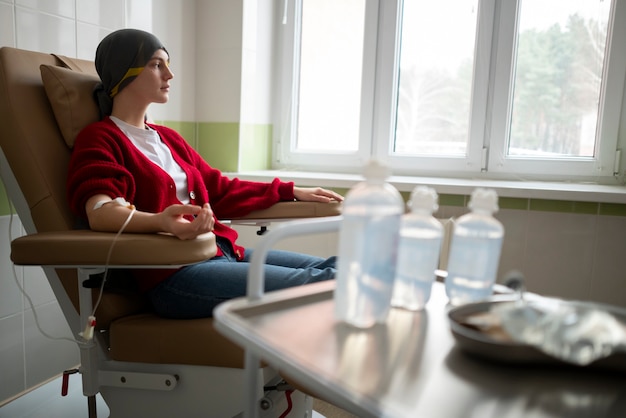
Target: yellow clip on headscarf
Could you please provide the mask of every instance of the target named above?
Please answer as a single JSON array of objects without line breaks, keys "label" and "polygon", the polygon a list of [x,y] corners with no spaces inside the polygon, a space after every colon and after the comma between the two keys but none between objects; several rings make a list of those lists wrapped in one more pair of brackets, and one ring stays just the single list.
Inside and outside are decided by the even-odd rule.
[{"label": "yellow clip on headscarf", "polygon": [[128,78],[137,76],[142,72],[145,67],[136,67],[134,68],[129,68],[125,74],[122,78],[111,90],[110,97],[113,98],[118,92],[120,85]]}]

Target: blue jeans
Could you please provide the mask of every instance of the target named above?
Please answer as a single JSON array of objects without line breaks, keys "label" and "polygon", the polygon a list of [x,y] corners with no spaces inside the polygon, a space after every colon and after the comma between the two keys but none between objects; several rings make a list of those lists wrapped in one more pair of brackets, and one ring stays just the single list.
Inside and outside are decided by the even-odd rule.
[{"label": "blue jeans", "polygon": [[[210,317],[215,306],[226,300],[246,295],[248,274],[252,250],[246,249],[243,261],[237,261],[231,249],[225,245],[219,245],[225,255],[212,258],[200,263],[184,267],[162,282],[148,293],[156,313],[164,317],[182,319]],[[288,251],[274,250],[268,252],[265,264],[265,291],[272,291],[300,285],[332,279],[335,275],[336,256],[326,259]]]}]

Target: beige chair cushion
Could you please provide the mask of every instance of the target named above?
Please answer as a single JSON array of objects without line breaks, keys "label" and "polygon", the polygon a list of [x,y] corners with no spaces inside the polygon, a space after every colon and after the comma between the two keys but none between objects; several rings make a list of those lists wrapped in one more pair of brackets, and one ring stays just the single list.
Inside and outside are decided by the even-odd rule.
[{"label": "beige chair cushion", "polygon": [[110,347],[109,354],[113,360],[128,362],[155,363],[164,364],[189,364],[219,367],[244,368],[244,350],[216,331],[213,324],[213,318],[179,320],[162,318],[150,313],[144,313],[120,318],[112,323],[109,330]]},{"label": "beige chair cushion", "polygon": [[59,128],[68,147],[72,148],[76,137],[81,130],[89,124],[99,120],[99,111],[92,94],[94,87],[99,81],[98,77],[91,74],[74,71],[66,68],[50,65],[41,65],[40,70],[43,83],[48,99],[53,110]]}]

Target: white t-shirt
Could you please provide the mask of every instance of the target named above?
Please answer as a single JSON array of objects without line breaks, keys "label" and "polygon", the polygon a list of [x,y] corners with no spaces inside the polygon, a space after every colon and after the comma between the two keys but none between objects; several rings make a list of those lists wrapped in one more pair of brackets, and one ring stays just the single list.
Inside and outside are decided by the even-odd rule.
[{"label": "white t-shirt", "polygon": [[174,159],[170,150],[161,140],[158,132],[151,128],[142,129],[127,123],[118,118],[111,116],[111,119],[138,149],[152,162],[157,165],[169,174],[172,178],[176,186],[177,196],[181,203],[185,204],[189,203],[187,178],[186,174]]}]

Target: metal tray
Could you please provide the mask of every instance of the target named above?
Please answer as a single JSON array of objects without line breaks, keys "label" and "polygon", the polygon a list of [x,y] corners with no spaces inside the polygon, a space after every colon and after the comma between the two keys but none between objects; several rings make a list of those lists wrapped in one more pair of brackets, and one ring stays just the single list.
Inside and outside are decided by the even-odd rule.
[{"label": "metal tray", "polygon": [[[535,347],[513,341],[501,328],[496,326],[486,330],[481,330],[468,324],[468,318],[477,315],[487,314],[495,304],[511,301],[511,295],[483,302],[473,303],[453,308],[448,311],[448,317],[452,333],[458,346],[464,351],[470,354],[484,359],[508,364],[527,365],[538,365],[547,366],[602,369],[619,372],[626,372],[626,353],[619,352],[598,360],[586,366],[580,366],[565,362],[544,353]],[[621,308],[608,305],[602,305],[585,302],[570,301],[562,302],[579,306],[602,308],[607,310],[626,326],[626,310]]]}]

